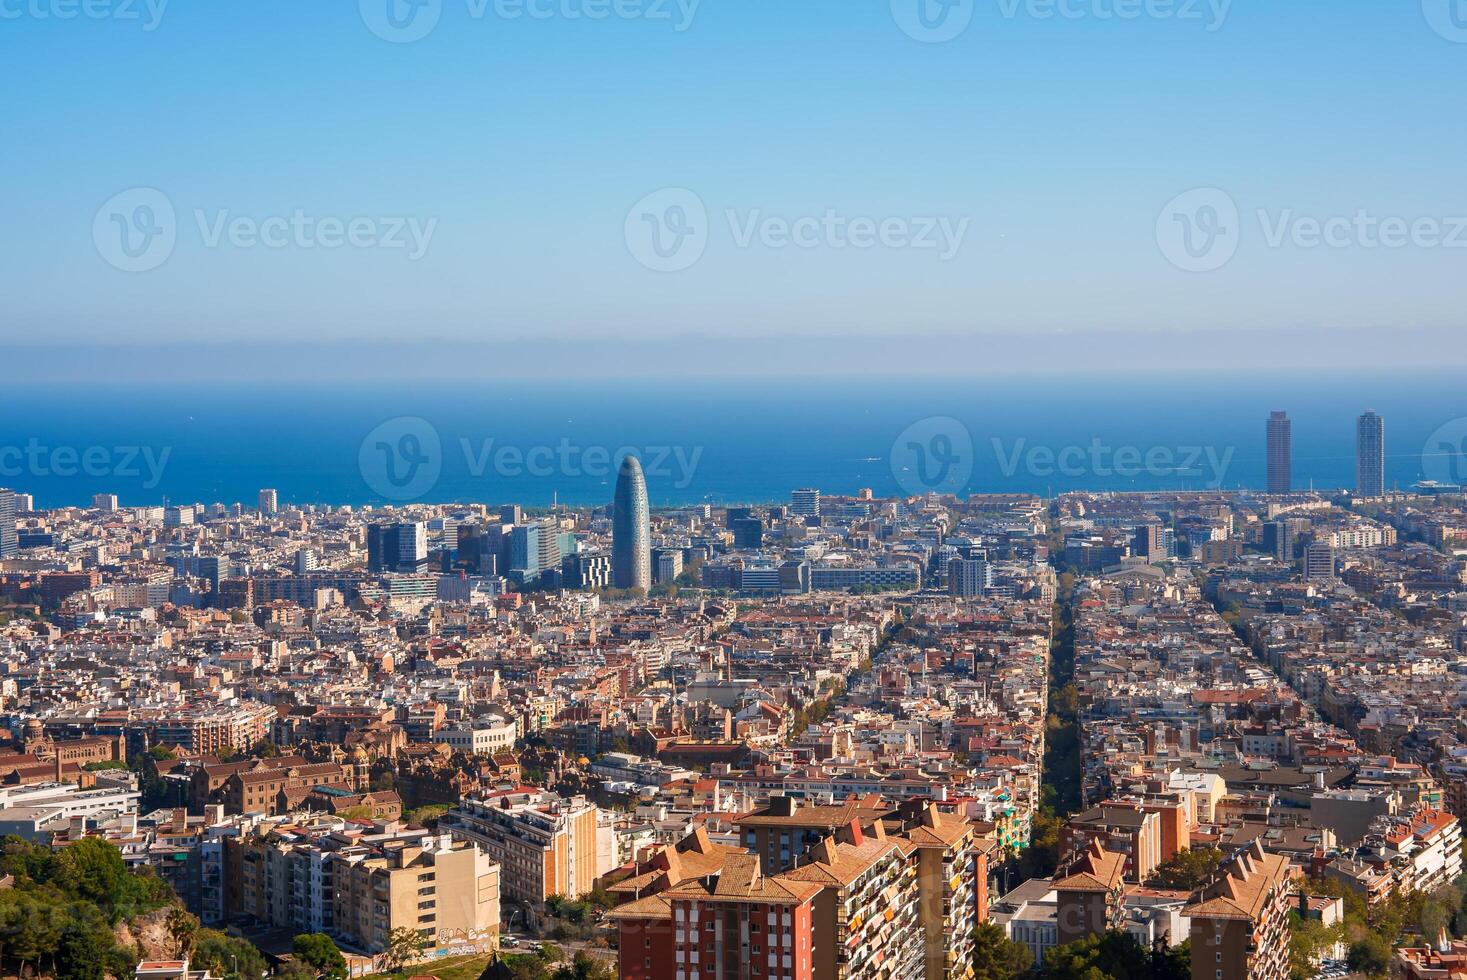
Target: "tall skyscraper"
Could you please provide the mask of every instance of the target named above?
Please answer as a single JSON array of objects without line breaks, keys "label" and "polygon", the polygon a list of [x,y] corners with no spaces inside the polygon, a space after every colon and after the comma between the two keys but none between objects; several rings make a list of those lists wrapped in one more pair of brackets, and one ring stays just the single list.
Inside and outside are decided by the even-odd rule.
[{"label": "tall skyscraper", "polygon": [[277,491],[274,489],[260,489],[258,496],[258,507],[259,513],[272,515],[277,513],[278,507]]},{"label": "tall skyscraper", "polygon": [[405,522],[394,524],[371,524],[367,530],[368,570],[375,573],[385,572],[417,573],[424,570],[428,564],[426,523],[422,522]]},{"label": "tall skyscraper", "polygon": [[613,545],[612,552],[613,586],[620,589],[639,588],[645,590],[651,587],[650,527],[649,505],[644,475],[639,461],[635,456],[627,455],[620,465],[613,500]]},{"label": "tall skyscraper", "polygon": [[415,522],[404,522],[397,525],[397,571],[402,572],[421,572],[428,564],[427,533],[426,523],[421,521]]},{"label": "tall skyscraper", "polygon": [[948,565],[948,575],[949,595],[963,597],[980,596],[994,585],[993,568],[985,558],[953,558]]},{"label": "tall skyscraper", "polygon": [[535,584],[546,571],[559,570],[562,558],[558,537],[559,528],[556,519],[547,517],[533,520],[512,527],[509,536],[510,556],[509,567],[510,577],[524,585]]},{"label": "tall skyscraper", "polygon": [[1305,547],[1304,576],[1308,581],[1333,579],[1335,575],[1335,555],[1334,550],[1330,545],[1323,543],[1315,543]]},{"label": "tall skyscraper", "polygon": [[1385,457],[1385,439],[1383,419],[1372,410],[1367,410],[1357,421],[1357,471],[1356,490],[1358,495],[1364,497],[1378,497],[1385,493],[1384,461]]},{"label": "tall skyscraper", "polygon": [[1267,422],[1267,490],[1271,493],[1288,493],[1292,487],[1292,460],[1291,423],[1285,411],[1273,411]]},{"label": "tall skyscraper", "polygon": [[0,559],[12,558],[18,553],[17,508],[17,496],[12,490],[0,488]]},{"label": "tall skyscraper", "polygon": [[804,517],[819,517],[821,512],[821,494],[818,488],[800,488],[791,492],[791,511],[795,516]]}]

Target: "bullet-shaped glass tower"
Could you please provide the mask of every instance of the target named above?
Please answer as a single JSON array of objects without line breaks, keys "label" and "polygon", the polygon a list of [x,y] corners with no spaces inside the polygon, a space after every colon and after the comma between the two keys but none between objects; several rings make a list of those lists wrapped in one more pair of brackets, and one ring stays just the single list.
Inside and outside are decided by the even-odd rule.
[{"label": "bullet-shaped glass tower", "polygon": [[639,588],[645,590],[651,587],[650,533],[649,507],[645,480],[639,459],[628,454],[623,460],[619,469],[613,500],[613,534],[612,557],[613,586],[620,589]]}]

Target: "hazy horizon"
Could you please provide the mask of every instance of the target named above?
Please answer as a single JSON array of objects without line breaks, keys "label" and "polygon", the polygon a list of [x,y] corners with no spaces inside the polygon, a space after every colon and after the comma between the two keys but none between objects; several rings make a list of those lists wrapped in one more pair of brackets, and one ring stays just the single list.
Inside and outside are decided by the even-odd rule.
[{"label": "hazy horizon", "polygon": [[249,381],[491,380],[506,377],[557,379],[630,378],[675,381],[699,378],[758,379],[979,379],[992,376],[1042,378],[1156,371],[1164,366],[1182,376],[1278,376],[1282,378],[1413,373],[1429,376],[1467,366],[1467,349],[1451,330],[1298,330],[1278,332],[1240,329],[1231,331],[1025,332],[973,333],[912,338],[865,335],[712,337],[686,334],[661,340],[529,337],[511,342],[427,336],[399,341],[331,342],[304,337],[293,342],[202,339],[198,342],[91,344],[21,342],[10,345],[7,354],[20,381],[155,382],[162,373],[192,380]]}]

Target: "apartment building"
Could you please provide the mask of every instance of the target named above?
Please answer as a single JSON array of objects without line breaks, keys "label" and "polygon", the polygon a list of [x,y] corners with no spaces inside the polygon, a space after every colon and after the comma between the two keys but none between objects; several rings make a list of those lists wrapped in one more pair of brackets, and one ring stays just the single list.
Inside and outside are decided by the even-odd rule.
[{"label": "apartment building", "polygon": [[468,944],[482,946],[496,944],[500,926],[500,869],[487,853],[472,844],[452,841],[446,837],[419,841],[395,840],[371,847],[353,848],[334,853],[329,860],[333,891],[334,931],[350,944],[371,954],[387,950],[393,929],[417,929],[436,946]]},{"label": "apartment building", "polygon": [[815,976],[849,980],[916,980],[925,974],[925,934],[919,923],[917,862],[909,858],[914,848],[908,841],[888,838],[880,820],[872,826],[872,836],[868,837],[856,821],[811,849],[808,862],[786,873],[784,877],[817,885],[822,889],[815,899],[813,927]]},{"label": "apartment building", "polygon": [[1137,806],[1101,805],[1072,816],[1060,832],[1060,854],[1065,855],[1083,854],[1096,842],[1108,851],[1125,855],[1124,873],[1126,880],[1138,884],[1143,883],[1164,859],[1162,848],[1162,821],[1158,813],[1146,811]]},{"label": "apartment building", "polygon": [[757,857],[746,854],[729,855],[716,878],[690,881],[664,893],[673,921],[673,961],[677,980],[812,980],[815,974],[815,900],[822,890],[819,885],[797,880],[788,875],[764,876]]},{"label": "apartment building", "polygon": [[1458,819],[1450,813],[1434,808],[1418,807],[1407,813],[1378,818],[1362,842],[1361,850],[1367,860],[1393,870],[1399,890],[1430,892],[1443,885],[1455,882],[1463,872],[1461,831]]},{"label": "apartment building", "polygon": [[[637,864],[632,875],[611,886],[614,896],[634,899],[611,912],[621,929],[623,978],[664,977],[675,967],[684,977],[801,975],[803,954],[809,949],[809,977],[834,980],[964,977],[971,969],[973,930],[986,919],[988,856],[998,845],[978,824],[918,799],[897,806],[849,803],[840,807],[799,807],[792,797],[773,797],[769,807],[738,819],[745,851],[711,844],[701,831]],[[681,898],[704,896],[708,902],[736,895],[738,908],[719,906],[724,925],[703,925],[701,929],[759,933],[757,918],[749,922],[742,889],[757,881],[757,901],[804,905],[805,893],[787,894],[794,884],[810,888],[808,939],[802,938],[801,914],[791,911],[792,935],[775,944],[751,938],[740,941],[777,950],[779,959],[756,964],[714,940],[698,949],[684,937],[691,910],[674,922],[674,904]]]},{"label": "apartment building", "polygon": [[472,755],[488,756],[513,747],[517,737],[517,726],[513,721],[500,717],[489,717],[450,728],[440,729],[433,733],[431,740],[436,743],[444,744],[457,751]]},{"label": "apartment building", "polygon": [[266,735],[278,714],[272,707],[247,701],[238,705],[202,704],[186,705],[158,719],[154,724],[153,738],[156,743],[178,746],[193,753],[213,754],[223,749],[246,750]]},{"label": "apartment building", "polygon": [[1191,922],[1192,980],[1283,980],[1290,975],[1289,957],[1288,896],[1292,879],[1289,861],[1282,855],[1266,854],[1257,840],[1222,863],[1216,876],[1183,911]]},{"label": "apartment building", "polygon": [[836,806],[802,806],[797,797],[789,795],[770,796],[768,806],[740,817],[736,822],[743,847],[762,858],[764,872],[772,874],[789,870],[814,846],[831,836],[838,829],[856,821],[868,826],[891,809],[878,799],[854,800]]},{"label": "apartment building", "polygon": [[980,836],[978,826],[956,814],[942,812],[929,803],[904,806],[898,810],[904,827],[901,833],[915,848],[918,888],[918,918],[923,934],[925,980],[964,976],[971,968],[974,929],[987,917],[989,857],[997,848],[997,842]]},{"label": "apartment building", "polygon": [[1057,944],[1062,945],[1121,927],[1124,919],[1125,869],[1127,858],[1125,854],[1107,850],[1097,841],[1091,841],[1086,849],[1061,877],[1055,879],[1052,886],[1056,896]]},{"label": "apartment building", "polygon": [[475,846],[418,830],[389,829],[372,835],[330,829],[328,823],[309,826],[281,824],[248,836],[224,839],[224,874],[238,879],[223,891],[226,918],[241,914],[266,927],[332,934],[344,947],[372,955],[387,950],[391,930],[405,927],[419,930],[436,945],[493,945],[499,930],[499,867]]},{"label": "apartment building", "polygon": [[482,847],[501,868],[504,897],[539,907],[551,894],[574,898],[591,891],[598,876],[612,869],[609,857],[603,868],[598,857],[598,808],[581,797],[565,799],[552,792],[525,786],[462,801],[440,819],[440,826],[456,839],[470,841]]}]

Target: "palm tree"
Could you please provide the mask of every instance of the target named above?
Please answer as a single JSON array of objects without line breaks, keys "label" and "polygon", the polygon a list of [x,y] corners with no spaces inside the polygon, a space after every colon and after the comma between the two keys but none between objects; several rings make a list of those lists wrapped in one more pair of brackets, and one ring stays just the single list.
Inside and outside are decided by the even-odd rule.
[{"label": "palm tree", "polygon": [[189,959],[194,949],[196,935],[201,921],[181,907],[174,907],[169,910],[166,922],[166,928],[175,945],[179,959]]}]

